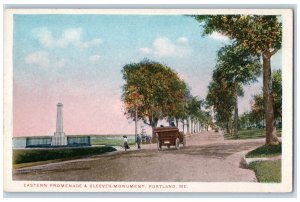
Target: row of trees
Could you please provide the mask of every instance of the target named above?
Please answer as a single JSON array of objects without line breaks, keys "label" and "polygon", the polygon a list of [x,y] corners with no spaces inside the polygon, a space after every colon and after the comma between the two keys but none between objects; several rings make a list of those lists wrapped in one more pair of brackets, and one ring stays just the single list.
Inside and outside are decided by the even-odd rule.
[{"label": "row of trees", "polygon": [[[240,124],[240,128],[250,128],[255,127],[264,128],[265,126],[265,109],[263,97],[263,93],[261,93],[254,96],[252,102],[251,106],[251,110],[250,112],[246,112],[241,115],[239,119]],[[277,124],[276,125],[280,127],[281,126],[282,118],[282,72],[280,69],[278,70],[273,71],[271,80],[272,82],[271,92],[274,99],[273,105],[274,113],[275,120]]]},{"label": "row of trees", "polygon": [[247,51],[246,51],[239,45],[233,43],[222,48],[218,51],[218,55],[217,64],[213,72],[212,81],[208,87],[208,93],[206,98],[208,105],[212,107],[215,113],[215,117],[217,125],[222,128],[226,128],[227,133],[233,135],[237,135],[238,127],[238,97],[244,95],[243,89],[243,85],[249,84],[250,82],[255,81],[256,77],[261,73],[261,67],[258,55],[252,55]]},{"label": "row of trees", "polygon": [[[200,16],[192,16],[203,26],[203,35],[209,35],[215,32],[217,32],[230,38],[234,47],[238,47],[248,55],[252,57],[259,57],[262,62],[263,82],[264,115],[266,126],[266,144],[278,144],[279,142],[276,133],[274,106],[274,98],[271,89],[272,84],[271,79],[271,57],[281,48],[282,42],[282,23],[278,20],[277,16],[263,15],[202,15]],[[244,69],[248,69],[251,70],[249,75],[250,77],[244,77],[248,80],[252,80],[249,78],[256,73],[252,71],[252,65],[250,66],[244,66]],[[226,79],[220,80],[218,85],[223,84],[227,86],[229,85]],[[239,70],[243,70],[238,68],[234,67],[231,69]],[[227,114],[220,114],[216,116],[224,116]],[[243,81],[237,84],[243,84],[245,83]],[[232,95],[235,98],[237,93]],[[210,88],[214,88],[212,83]],[[237,106],[231,103],[231,106]],[[234,89],[238,89],[237,85]]]},{"label": "row of trees", "polygon": [[[243,95],[243,86],[252,82],[263,72],[263,94],[256,96],[252,111],[263,112],[266,130],[266,144],[278,144],[275,122],[277,112],[276,108],[281,108],[281,103],[276,103],[276,95],[272,89],[273,85],[271,77],[271,57],[281,48],[282,38],[282,24],[276,16],[248,15],[202,15],[200,16],[192,16],[203,26],[203,35],[208,35],[217,32],[230,38],[231,44],[223,47],[219,50],[217,63],[213,72],[212,82],[209,84],[206,102],[201,101],[197,97],[193,97],[190,92],[186,83],[178,77],[177,73],[166,66],[156,62],[145,60],[138,63],[132,63],[124,66],[122,71],[125,82],[123,89],[122,99],[125,106],[125,113],[128,117],[141,120],[152,127],[156,127],[159,119],[174,120],[178,124],[179,121],[189,120],[207,125],[211,123],[210,115],[202,109],[204,103],[207,103],[207,108],[211,107],[215,113],[215,118],[219,126],[226,129],[228,133],[237,135],[238,127],[238,97]],[[256,108],[259,104],[260,108]]]},{"label": "row of trees", "polygon": [[204,102],[197,97],[192,96],[187,84],[179,77],[177,73],[167,66],[154,61],[145,59],[138,63],[131,63],[124,66],[122,70],[123,78],[125,82],[123,89],[122,99],[124,104],[125,114],[128,118],[135,120],[141,120],[146,124],[153,128],[157,126],[159,120],[164,119],[175,123],[177,128],[181,122],[184,127],[186,125],[188,132],[198,131],[200,127],[208,127],[209,121],[209,114],[203,110]]}]

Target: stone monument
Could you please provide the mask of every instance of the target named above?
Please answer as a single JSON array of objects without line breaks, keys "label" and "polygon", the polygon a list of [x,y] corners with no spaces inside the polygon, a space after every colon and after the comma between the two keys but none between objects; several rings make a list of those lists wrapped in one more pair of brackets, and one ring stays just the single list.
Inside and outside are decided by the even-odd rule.
[{"label": "stone monument", "polygon": [[62,103],[58,103],[57,106],[57,116],[56,129],[56,133],[55,131],[53,138],[52,136],[52,141],[51,145],[54,146],[62,146],[67,145],[67,137],[66,137],[64,132],[63,131],[63,118],[62,109],[63,105]]}]

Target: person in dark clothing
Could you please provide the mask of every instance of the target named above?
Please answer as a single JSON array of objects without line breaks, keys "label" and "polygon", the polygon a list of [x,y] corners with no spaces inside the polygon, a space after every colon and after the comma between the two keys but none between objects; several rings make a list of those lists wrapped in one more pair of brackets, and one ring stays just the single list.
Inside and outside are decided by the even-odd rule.
[{"label": "person in dark clothing", "polygon": [[141,137],[138,133],[136,141],[138,148],[139,149],[141,149],[141,145],[140,147],[141,141]]}]

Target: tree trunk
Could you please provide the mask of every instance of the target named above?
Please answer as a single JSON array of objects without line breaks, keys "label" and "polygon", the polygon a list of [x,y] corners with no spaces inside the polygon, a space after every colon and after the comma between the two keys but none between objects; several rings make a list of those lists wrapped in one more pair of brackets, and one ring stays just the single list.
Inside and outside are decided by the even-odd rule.
[{"label": "tree trunk", "polygon": [[176,127],[178,127],[179,129],[178,121],[177,117],[176,119]]},{"label": "tree trunk", "polygon": [[237,94],[236,97],[235,107],[234,118],[234,136],[238,137],[238,105]]},{"label": "tree trunk", "polygon": [[150,117],[149,118],[150,125],[152,129],[152,141],[155,141],[156,138],[154,132],[154,128],[158,126],[157,125],[159,119],[158,118]]},{"label": "tree trunk", "polygon": [[271,91],[271,67],[270,60],[271,56],[268,51],[268,53],[263,53],[263,93],[265,109],[266,130],[266,143],[267,145],[271,145],[278,144],[279,142],[278,138],[276,135],[276,131],[274,115],[273,102],[273,97]]},{"label": "tree trunk", "polygon": [[226,129],[226,133],[230,135],[229,124],[230,126],[229,122],[230,121],[228,121]]},{"label": "tree trunk", "polygon": [[135,112],[135,142],[137,142],[137,129],[138,115],[138,110],[136,107]]},{"label": "tree trunk", "polygon": [[232,132],[232,127],[233,123],[232,122],[232,118],[229,118],[228,128],[229,132],[229,135],[232,136],[233,135]]},{"label": "tree trunk", "polygon": [[187,119],[187,134],[191,133],[190,132],[190,127],[189,120],[189,116]]}]

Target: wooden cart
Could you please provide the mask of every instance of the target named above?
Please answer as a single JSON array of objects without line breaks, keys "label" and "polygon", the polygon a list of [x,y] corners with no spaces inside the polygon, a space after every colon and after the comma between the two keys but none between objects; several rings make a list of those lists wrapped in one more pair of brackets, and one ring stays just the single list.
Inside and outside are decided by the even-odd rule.
[{"label": "wooden cart", "polygon": [[180,130],[176,127],[158,127],[154,129],[155,138],[157,138],[157,146],[158,150],[162,150],[162,146],[167,146],[169,149],[170,147],[171,146],[175,146],[176,149],[179,149],[181,143],[184,147],[186,144],[186,142],[184,134],[181,132],[178,131]]}]

